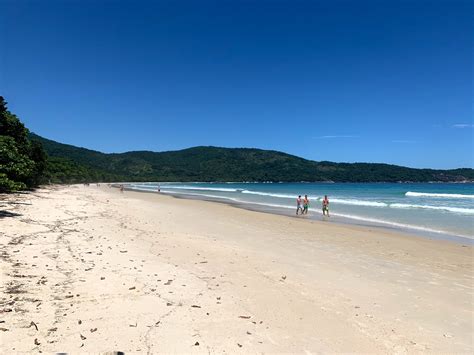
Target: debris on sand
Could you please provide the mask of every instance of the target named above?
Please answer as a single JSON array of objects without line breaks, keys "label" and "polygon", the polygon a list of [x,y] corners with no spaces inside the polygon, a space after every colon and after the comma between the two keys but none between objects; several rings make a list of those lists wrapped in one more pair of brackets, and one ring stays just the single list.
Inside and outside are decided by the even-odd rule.
[{"label": "debris on sand", "polygon": [[252,316],[240,315],[239,318],[246,319],[250,319],[251,317]]}]

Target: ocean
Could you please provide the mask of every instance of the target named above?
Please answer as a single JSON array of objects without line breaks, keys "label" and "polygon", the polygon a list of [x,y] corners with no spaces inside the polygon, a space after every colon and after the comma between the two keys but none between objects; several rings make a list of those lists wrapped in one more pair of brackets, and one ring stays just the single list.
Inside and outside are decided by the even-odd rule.
[{"label": "ocean", "polygon": [[310,202],[308,218],[322,220],[321,206],[322,198],[327,195],[330,202],[330,221],[338,223],[348,223],[403,230],[408,232],[442,238],[463,240],[474,243],[474,184],[420,183],[231,183],[151,183],[129,183],[126,187],[133,190],[156,192],[159,186],[162,193],[185,197],[220,201],[262,211],[291,215],[295,215],[296,207],[296,199],[298,195],[308,195]]}]

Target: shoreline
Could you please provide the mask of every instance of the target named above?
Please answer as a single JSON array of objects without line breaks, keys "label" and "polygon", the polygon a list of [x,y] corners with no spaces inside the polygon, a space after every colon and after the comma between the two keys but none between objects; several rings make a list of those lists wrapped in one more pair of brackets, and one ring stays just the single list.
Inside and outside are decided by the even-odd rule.
[{"label": "shoreline", "polygon": [[0,352],[92,352],[123,351],[127,353],[329,353],[340,352],[377,353],[472,353],[474,275],[473,248],[446,241],[416,238],[392,231],[283,217],[205,201],[175,198],[171,196],[127,191],[122,195],[116,188],[69,186],[61,186],[8,197],[1,205],[5,216],[0,221],[0,321]]},{"label": "shoreline", "polygon": [[[171,196],[175,198],[213,202],[247,210],[252,211],[290,217],[300,219],[306,219],[339,225],[354,226],[359,226],[365,228],[378,228],[382,231],[389,231],[401,233],[412,237],[448,241],[460,244],[474,245],[474,239],[467,236],[452,234],[442,231],[432,230],[427,228],[415,226],[403,225],[397,223],[380,221],[376,220],[371,221],[364,218],[340,216],[336,213],[329,219],[324,218],[314,209],[310,209],[310,214],[304,217],[294,215],[291,213],[285,212],[291,209],[273,207],[268,205],[260,205],[249,202],[237,202],[225,197],[217,198],[208,197],[204,195],[181,192],[180,193],[166,192],[163,191],[158,194]],[[144,193],[157,194],[157,192],[150,190],[129,188],[125,187],[125,191]],[[113,183],[112,187],[117,188]]]}]

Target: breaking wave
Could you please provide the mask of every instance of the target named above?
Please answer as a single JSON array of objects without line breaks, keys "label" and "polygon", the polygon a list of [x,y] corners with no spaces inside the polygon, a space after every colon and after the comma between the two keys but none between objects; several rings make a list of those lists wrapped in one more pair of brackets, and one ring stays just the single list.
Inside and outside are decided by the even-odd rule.
[{"label": "breaking wave", "polygon": [[416,197],[423,197],[444,198],[448,198],[457,199],[455,198],[462,199],[474,199],[474,195],[457,194],[439,193],[423,193],[409,191],[405,193],[405,196]]},{"label": "breaking wave", "polygon": [[187,190],[206,191],[210,191],[231,192],[237,192],[241,191],[240,189],[228,188],[222,188],[204,187],[184,186],[163,185],[161,187],[164,189],[172,189]]},{"label": "breaking wave", "polygon": [[454,213],[469,214],[474,214],[474,209],[466,208],[455,207],[443,206],[419,205],[413,204],[409,204],[395,203],[390,205],[391,208],[412,209],[422,209],[437,210],[441,210]]}]

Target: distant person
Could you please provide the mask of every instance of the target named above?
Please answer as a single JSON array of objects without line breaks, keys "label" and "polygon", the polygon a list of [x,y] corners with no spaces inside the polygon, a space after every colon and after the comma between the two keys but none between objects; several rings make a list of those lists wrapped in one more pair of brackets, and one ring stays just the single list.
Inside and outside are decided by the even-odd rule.
[{"label": "distant person", "polygon": [[296,201],[297,207],[296,211],[296,215],[298,215],[299,211],[302,215],[303,212],[302,203],[301,195],[299,195]]},{"label": "distant person", "polygon": [[124,191],[124,186],[122,185],[120,185],[120,192],[123,193]]},{"label": "distant person", "polygon": [[329,217],[329,201],[327,196],[326,194],[322,202],[322,206],[323,216],[326,215]]},{"label": "distant person", "polygon": [[306,194],[303,200],[303,214],[307,214],[308,213],[309,205],[309,200],[307,195]]},{"label": "distant person", "polygon": [[160,185],[158,185],[158,187],[157,192],[160,193],[161,189],[160,190]]}]

